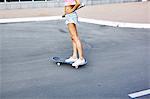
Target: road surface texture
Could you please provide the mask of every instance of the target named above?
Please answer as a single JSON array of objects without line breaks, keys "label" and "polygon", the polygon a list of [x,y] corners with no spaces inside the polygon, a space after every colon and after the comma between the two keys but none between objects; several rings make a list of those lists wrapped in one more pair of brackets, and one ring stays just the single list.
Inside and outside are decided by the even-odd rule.
[{"label": "road surface texture", "polygon": [[[85,23],[80,23],[78,30],[80,36],[84,47],[85,55],[86,59],[88,60],[88,64],[77,69],[67,65],[58,66],[49,59],[54,56],[69,57],[67,56],[71,55],[72,48],[70,36],[68,32],[67,27],[62,19],[62,21],[29,22],[25,23],[0,24],[0,40],[1,44],[0,49],[0,63],[1,67],[0,70],[1,76],[0,83],[1,95],[1,99],[129,99],[128,94],[138,91],[148,89],[150,86],[150,78],[149,73],[150,67],[150,29],[138,29],[124,28],[104,26]],[[150,98],[149,96],[145,96],[136,99],[146,99]]]}]

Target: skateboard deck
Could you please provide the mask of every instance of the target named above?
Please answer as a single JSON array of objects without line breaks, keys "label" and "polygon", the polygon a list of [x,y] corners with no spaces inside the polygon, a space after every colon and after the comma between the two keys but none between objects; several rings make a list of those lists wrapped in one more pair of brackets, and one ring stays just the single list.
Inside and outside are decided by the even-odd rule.
[{"label": "skateboard deck", "polygon": [[[52,57],[52,60],[59,66],[62,64],[68,64],[72,66],[73,62],[65,62],[66,58],[56,57]],[[87,60],[86,63],[82,65],[79,65],[82,66],[87,64]],[[80,66],[75,66],[76,69]]]}]

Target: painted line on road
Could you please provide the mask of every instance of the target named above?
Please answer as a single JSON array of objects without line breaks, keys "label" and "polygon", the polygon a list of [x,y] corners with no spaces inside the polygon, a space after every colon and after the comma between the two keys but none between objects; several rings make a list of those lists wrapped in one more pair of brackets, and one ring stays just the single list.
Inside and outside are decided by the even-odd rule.
[{"label": "painted line on road", "polygon": [[147,95],[150,95],[150,89],[146,89],[148,90],[145,90],[133,93],[127,95],[131,98],[135,98]]},{"label": "painted line on road", "polygon": [[[118,22],[110,21],[101,20],[93,19],[83,18],[79,18],[80,23],[81,22],[90,23],[101,25],[112,26],[117,27],[121,27],[136,28],[150,28],[150,24],[133,23]],[[57,20],[62,20],[64,19],[60,16],[50,16],[48,17],[34,17],[20,18],[14,18],[4,19],[0,19],[0,23],[2,24],[3,23],[10,23],[25,22],[38,21],[42,21]]]}]

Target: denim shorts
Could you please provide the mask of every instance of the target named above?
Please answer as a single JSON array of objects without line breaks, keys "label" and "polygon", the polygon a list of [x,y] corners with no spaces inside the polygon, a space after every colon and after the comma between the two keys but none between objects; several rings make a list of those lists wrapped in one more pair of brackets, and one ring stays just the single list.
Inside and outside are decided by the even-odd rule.
[{"label": "denim shorts", "polygon": [[76,12],[71,12],[73,13],[67,14],[65,15],[66,21],[65,22],[66,24],[71,23],[78,24],[78,16]]}]

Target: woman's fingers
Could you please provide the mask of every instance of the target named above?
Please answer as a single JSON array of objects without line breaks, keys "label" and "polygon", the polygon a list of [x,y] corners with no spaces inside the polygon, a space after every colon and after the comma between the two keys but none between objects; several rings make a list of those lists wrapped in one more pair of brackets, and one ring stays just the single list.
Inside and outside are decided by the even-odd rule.
[{"label": "woman's fingers", "polygon": [[65,17],[66,14],[65,14],[63,15],[61,16],[64,17]]}]

